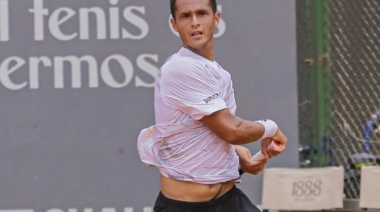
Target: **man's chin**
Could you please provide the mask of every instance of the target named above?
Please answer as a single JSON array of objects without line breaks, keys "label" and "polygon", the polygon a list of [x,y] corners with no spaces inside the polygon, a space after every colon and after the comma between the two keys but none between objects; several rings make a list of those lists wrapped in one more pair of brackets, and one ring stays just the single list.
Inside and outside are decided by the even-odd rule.
[{"label": "man's chin", "polygon": [[191,50],[195,51],[199,51],[203,50],[208,46],[204,43],[198,43],[196,44],[192,43],[191,45],[187,45],[187,47]]}]

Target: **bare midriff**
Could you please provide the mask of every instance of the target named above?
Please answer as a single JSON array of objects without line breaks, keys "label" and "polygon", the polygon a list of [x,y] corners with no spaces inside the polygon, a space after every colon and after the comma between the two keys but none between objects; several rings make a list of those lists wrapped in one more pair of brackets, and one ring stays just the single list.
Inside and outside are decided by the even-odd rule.
[{"label": "bare midriff", "polygon": [[201,184],[193,182],[175,180],[161,175],[161,191],[163,195],[171,199],[188,202],[201,202],[208,201],[221,196],[233,188],[236,182],[230,181],[230,182],[211,184]]}]

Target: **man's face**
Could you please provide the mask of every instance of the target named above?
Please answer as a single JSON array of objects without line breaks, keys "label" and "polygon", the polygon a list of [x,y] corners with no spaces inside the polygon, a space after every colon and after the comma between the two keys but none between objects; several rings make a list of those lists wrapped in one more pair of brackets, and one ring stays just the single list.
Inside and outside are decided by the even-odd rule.
[{"label": "man's face", "polygon": [[218,12],[214,14],[208,0],[177,0],[176,3],[175,20],[174,17],[171,21],[172,26],[179,34],[183,43],[184,47],[188,48],[193,51],[197,53],[201,53],[204,51],[213,51],[213,35],[215,27],[218,25],[220,18],[220,13]]}]

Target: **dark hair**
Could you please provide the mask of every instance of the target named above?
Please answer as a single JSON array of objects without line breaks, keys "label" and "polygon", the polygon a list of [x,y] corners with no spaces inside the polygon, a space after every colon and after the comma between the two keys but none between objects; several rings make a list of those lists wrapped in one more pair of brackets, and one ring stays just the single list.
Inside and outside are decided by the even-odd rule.
[{"label": "dark hair", "polygon": [[[176,0],[170,0],[170,8],[172,17],[175,18],[176,4]],[[216,0],[209,0],[209,3],[211,7],[214,14],[216,13],[217,9],[217,5]]]}]

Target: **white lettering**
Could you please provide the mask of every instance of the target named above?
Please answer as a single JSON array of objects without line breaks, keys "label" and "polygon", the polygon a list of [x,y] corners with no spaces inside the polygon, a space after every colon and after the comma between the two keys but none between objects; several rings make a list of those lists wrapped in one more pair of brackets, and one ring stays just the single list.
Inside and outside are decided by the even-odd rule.
[{"label": "white lettering", "polygon": [[94,8],[96,7],[92,8],[82,8],[78,11],[80,11],[80,38],[81,40],[85,40],[89,39],[89,14],[90,12],[95,14],[96,18],[97,28],[97,39],[106,39],[107,35],[106,34],[106,19],[104,11],[100,8]]},{"label": "white lettering", "polygon": [[29,83],[31,89],[38,89],[39,87],[39,64],[42,62],[45,67],[50,66],[52,66],[52,62],[49,57],[43,56],[41,57],[31,57],[29,60],[29,74],[30,78]]},{"label": "white lettering", "polygon": [[[104,60],[101,66],[101,75],[104,82],[109,86],[115,88],[120,88],[126,86],[131,80],[134,72],[133,67],[133,66],[129,60],[129,59],[121,55],[112,55],[110,56]],[[120,83],[116,81],[112,73],[111,74],[110,64],[113,60],[117,62],[120,66],[125,77],[124,81]]]},{"label": "white lettering", "polygon": [[[45,33],[49,33],[58,40],[65,41],[73,40],[75,38],[79,37],[80,40],[86,40],[90,39],[90,27],[92,26],[96,27],[96,39],[103,40],[108,38],[113,39],[129,39],[136,40],[145,38],[149,32],[149,25],[142,15],[145,15],[145,6],[130,6],[124,8],[122,16],[123,20],[127,22],[131,28],[128,28],[128,26],[122,27],[120,22],[121,18],[120,9],[117,5],[120,0],[108,0],[111,6],[108,10],[107,15],[104,9],[100,7],[80,8],[76,11],[68,7],[63,7],[52,10],[51,15],[47,8],[44,8],[44,0],[34,0],[34,4],[33,8],[29,9],[29,12],[34,14],[34,39],[37,41],[41,41],[45,39]],[[0,23],[0,41],[6,41],[9,39],[8,8],[8,0],[0,0],[0,10],[1,14]],[[78,28],[73,32],[64,32],[62,25],[73,19],[77,14]],[[45,30],[44,16],[47,16],[48,22],[48,30]],[[96,23],[95,25],[90,24],[91,22],[90,17],[93,16]]]},{"label": "white lettering", "polygon": [[25,60],[19,57],[10,57],[6,59],[5,59],[1,65],[0,66],[0,82],[7,88],[13,90],[18,90],[24,88],[27,84],[27,82],[25,82],[18,84],[14,83],[10,78],[10,75],[21,67],[25,64]]},{"label": "white lettering", "polygon": [[82,87],[81,82],[81,64],[82,62],[86,62],[88,66],[89,83],[89,87],[92,88],[98,87],[98,67],[96,59],[92,56],[84,56],[80,58],[78,58],[74,56],[67,56],[65,57],[55,57],[54,60],[54,66],[55,88],[64,88],[64,62],[66,61],[70,63],[71,65],[72,88],[80,88]]},{"label": "white lettering", "polygon": [[[118,7],[114,7],[109,9],[110,19],[109,17],[110,31],[110,38],[113,39],[119,39],[120,37],[120,25],[119,16],[120,16],[119,12],[119,8]],[[116,5],[118,2],[118,0],[110,0],[110,4],[112,5]]]},{"label": "white lettering", "polygon": [[64,35],[59,26],[66,22],[67,21],[76,14],[75,11],[70,8],[64,7],[62,8],[60,8],[53,12],[50,18],[49,19],[49,29],[53,36],[59,40],[65,41],[70,40],[76,37],[77,35],[77,33],[73,33],[70,35]]},{"label": "white lettering", "polygon": [[152,83],[147,83],[143,81],[137,76],[136,77],[135,86],[138,87],[154,87],[156,77],[158,72],[158,68],[147,61],[147,59],[150,59],[154,61],[154,62],[158,62],[158,55],[150,54],[141,54],[137,59],[137,66],[146,73],[148,73],[153,79]]},{"label": "white lettering", "polygon": [[34,39],[38,41],[44,40],[44,20],[43,16],[46,15],[50,14],[49,13],[48,9],[44,9],[43,6],[43,0],[34,0],[34,9],[29,9],[29,12],[34,13]]},{"label": "white lettering", "polygon": [[[86,55],[79,57],[73,55],[63,56],[58,56],[51,58],[47,56],[36,56],[25,59],[15,56],[11,56],[0,62],[0,84],[6,88],[12,90],[19,90],[28,87],[31,89],[40,89],[42,80],[47,78],[42,75],[47,74],[52,80],[52,86],[56,89],[62,89],[66,87],[76,88],[82,88],[85,81],[89,81],[84,86],[91,88],[98,88],[100,79],[108,86],[114,88],[121,88],[126,86],[134,80],[134,87],[144,87],[149,88],[154,87],[154,85],[159,68],[158,69],[159,56],[156,54],[146,54],[137,55],[136,66],[142,75],[138,76],[138,73],[135,73],[133,63],[126,57],[118,54],[110,55],[101,62],[97,60],[94,56]],[[47,71],[51,71],[49,74]]]},{"label": "white lettering", "polygon": [[[143,212],[153,212],[153,211],[152,207],[144,207],[143,210]],[[126,208],[125,207],[124,212],[134,212],[133,208]]]},{"label": "white lettering", "polygon": [[8,0],[0,0],[0,41],[9,41],[9,5]]},{"label": "white lettering", "polygon": [[133,35],[123,28],[122,31],[122,38],[125,39],[130,38],[128,39],[133,39],[135,40],[144,38],[149,32],[149,26],[146,20],[134,14],[133,11],[135,10],[141,13],[141,14],[145,14],[145,7],[132,6],[125,8],[125,9],[123,13],[125,20],[129,21],[132,24],[141,30],[141,34],[139,35]]},{"label": "white lettering", "polygon": [[54,209],[50,209],[46,212],[66,212],[60,209],[54,208],[52,208]]},{"label": "white lettering", "polygon": [[100,211],[103,212],[116,212],[115,208],[104,208]]}]

